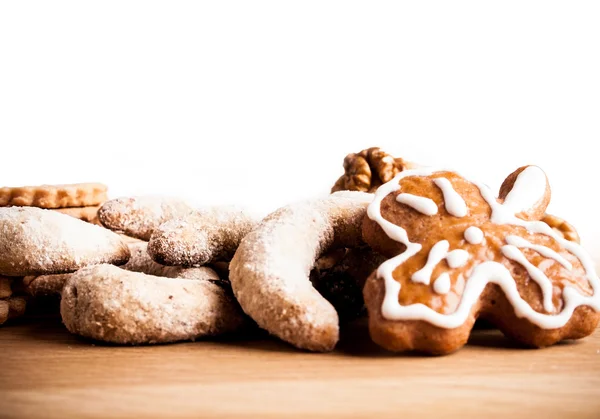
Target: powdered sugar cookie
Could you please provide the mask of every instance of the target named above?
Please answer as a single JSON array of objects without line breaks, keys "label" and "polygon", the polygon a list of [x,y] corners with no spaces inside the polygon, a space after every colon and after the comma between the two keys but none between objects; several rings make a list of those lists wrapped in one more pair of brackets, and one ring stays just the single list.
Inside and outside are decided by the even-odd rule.
[{"label": "powdered sugar cookie", "polygon": [[164,265],[185,266],[200,266],[220,260],[230,260],[243,237],[256,227],[260,218],[240,208],[233,206],[216,206],[196,210],[185,217],[168,221],[156,229],[149,242],[148,251],[154,260]]},{"label": "powdered sugar cookie", "polygon": [[93,223],[97,223],[97,214],[100,207],[99,204],[95,206],[78,207],[66,208],[58,208],[53,210],[87,222]]},{"label": "powdered sugar cookie", "polygon": [[[131,255],[129,261],[120,267],[127,270],[161,277],[200,280],[207,280],[220,283],[224,282],[219,277],[215,276],[215,272],[211,269],[205,268],[193,268],[171,267],[158,264],[151,259],[147,252],[147,242],[136,240],[137,241],[128,243]],[[56,274],[24,277],[22,281],[23,285],[23,291],[32,296],[37,296],[60,295],[67,281],[73,274],[69,273],[67,274]]]},{"label": "powdered sugar cookie", "polygon": [[[214,283],[219,280],[213,270],[214,281],[158,277],[129,271],[110,265],[98,265],[82,269],[71,276],[62,293],[61,310],[63,321],[69,331],[92,339],[121,344],[164,343],[185,340],[191,340],[236,331],[247,325],[247,320],[232,295],[224,288]],[[209,268],[198,268],[206,271]]]},{"label": "powdered sugar cookie", "polygon": [[0,208],[0,274],[10,276],[23,276],[41,274],[71,272],[84,266],[106,262],[123,265],[129,258],[129,250],[126,244],[122,242],[118,235],[105,229],[56,212],[32,207],[11,207],[9,208]]},{"label": "powdered sugar cookie", "polygon": [[357,192],[335,193],[328,198],[300,203],[281,208],[265,218],[257,228],[244,237],[230,264],[230,279],[233,291],[245,312],[249,315],[264,329],[297,347],[315,351],[327,351],[333,349],[339,337],[338,316],[334,307],[313,288],[309,279],[310,271],[321,254],[334,247],[355,247],[362,243],[360,228],[367,204],[371,201],[373,195]]},{"label": "powdered sugar cookie", "polygon": [[131,271],[144,273],[150,275],[161,277],[197,280],[205,280],[221,284],[228,281],[221,279],[214,269],[206,267],[194,267],[188,268],[176,266],[166,266],[155,262],[150,256],[147,251],[148,246],[148,242],[139,242],[137,243],[130,243],[129,247],[132,255],[128,263],[122,266],[122,268]]},{"label": "powdered sugar cookie", "polygon": [[105,202],[98,212],[98,217],[100,221],[106,228],[123,233],[127,235],[147,241],[149,240],[154,230],[163,223],[171,219],[184,216],[191,212],[193,208],[189,206],[186,202],[177,198],[158,196],[142,196],[138,197],[125,197],[112,200]]}]

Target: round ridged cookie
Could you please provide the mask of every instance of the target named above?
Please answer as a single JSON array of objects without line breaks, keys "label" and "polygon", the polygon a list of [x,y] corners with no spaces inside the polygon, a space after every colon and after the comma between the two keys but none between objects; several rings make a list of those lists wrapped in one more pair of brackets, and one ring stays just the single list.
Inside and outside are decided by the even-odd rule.
[{"label": "round ridged cookie", "polygon": [[0,207],[11,206],[26,206],[53,209],[56,208],[79,207],[94,206],[99,205],[107,199],[107,187],[99,183],[82,183],[78,184],[52,185],[13,187],[8,187],[0,188]]},{"label": "round ridged cookie", "polygon": [[373,199],[371,194],[356,192],[340,192],[323,199],[304,202],[281,208],[265,218],[260,225],[243,239],[230,264],[230,279],[233,291],[245,312],[249,315],[264,329],[297,347],[314,351],[331,351],[339,339],[339,322],[337,313],[333,306],[312,287],[309,278],[310,271],[321,254],[334,247],[355,247],[361,244],[361,225],[367,204]]}]

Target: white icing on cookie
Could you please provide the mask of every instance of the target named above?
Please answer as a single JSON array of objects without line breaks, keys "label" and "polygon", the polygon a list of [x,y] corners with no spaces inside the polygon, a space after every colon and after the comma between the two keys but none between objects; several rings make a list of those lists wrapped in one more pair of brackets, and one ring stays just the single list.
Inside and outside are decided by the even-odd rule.
[{"label": "white icing on cookie", "polygon": [[506,245],[501,248],[502,254],[507,258],[512,260],[522,265],[527,271],[530,276],[541,288],[543,297],[543,304],[544,310],[550,313],[554,311],[552,299],[552,290],[553,286],[552,283],[546,275],[537,267],[530,263],[520,250],[516,246],[510,245]]},{"label": "white icing on cookie", "polygon": [[541,255],[547,258],[552,259],[559,263],[568,270],[572,270],[572,264],[563,257],[553,250],[545,246],[533,244],[526,240],[518,236],[512,235],[506,236],[506,242],[510,245],[515,246],[519,248],[526,248],[531,249],[537,252]]},{"label": "white icing on cookie", "polygon": [[464,234],[465,240],[471,244],[480,244],[482,243],[484,238],[484,234],[482,230],[477,227],[473,226],[471,226],[466,229]]},{"label": "white icing on cookie", "polygon": [[529,166],[519,173],[511,190],[505,198],[503,206],[510,210],[513,215],[527,210],[532,207],[541,200],[544,196],[547,184],[546,175],[538,166]]},{"label": "white icing on cookie", "polygon": [[446,260],[450,268],[458,268],[464,266],[468,260],[470,256],[468,252],[462,249],[456,249],[449,252],[446,257]]},{"label": "white icing on cookie", "polygon": [[435,244],[431,249],[425,266],[421,269],[413,274],[411,278],[412,282],[422,283],[427,285],[430,284],[432,272],[435,267],[439,262],[445,258],[448,252],[449,246],[449,242],[446,240],[442,240]]},{"label": "white icing on cookie", "polygon": [[[400,180],[405,177],[414,176],[427,176],[440,171],[431,169],[416,169],[401,172],[389,182],[383,185],[376,191],[374,200],[369,206],[367,212],[370,219],[378,223],[386,234],[392,239],[404,244],[407,248],[404,252],[385,262],[378,269],[378,276],[385,280],[385,294],[381,309],[383,317],[390,320],[423,320],[441,328],[455,328],[463,324],[469,316],[471,310],[488,283],[495,283],[501,288],[512,305],[517,316],[526,318],[535,325],[544,329],[560,328],[566,324],[577,307],[585,305],[600,312],[600,282],[590,255],[577,243],[566,240],[541,221],[526,221],[516,217],[515,212],[520,206],[509,205],[505,206],[498,203],[491,189],[482,183],[472,181],[479,189],[482,196],[491,208],[491,222],[498,224],[510,224],[526,228],[529,232],[543,234],[551,237],[580,260],[593,292],[593,296],[584,296],[573,287],[565,286],[563,290],[564,307],[560,313],[551,315],[537,312],[520,296],[515,281],[510,272],[503,264],[492,261],[483,262],[474,268],[471,275],[466,281],[461,301],[456,311],[450,314],[439,313],[423,304],[401,305],[398,300],[401,286],[393,277],[394,270],[419,252],[422,248],[422,244],[410,242],[405,229],[383,218],[381,211],[381,201],[389,194],[400,190]],[[537,275],[537,280],[545,281],[552,285],[550,280]],[[547,296],[548,292],[544,292],[544,306],[546,307]],[[526,183],[530,177],[528,173],[524,178]],[[552,289],[544,285],[541,290]],[[520,202],[518,198],[510,198],[516,202]],[[518,186],[516,182],[514,188],[527,186]],[[520,192],[515,197],[522,196]]]},{"label": "white icing on cookie", "polygon": [[407,193],[402,193],[397,196],[396,201],[402,204],[408,205],[417,211],[423,214],[430,216],[437,214],[438,210],[438,206],[432,199],[411,194]]},{"label": "white icing on cookie", "polygon": [[445,258],[450,268],[457,268],[463,266],[468,260],[470,256],[467,251],[460,249],[449,251],[449,242],[446,240],[442,240],[434,245],[431,249],[425,266],[421,269],[413,274],[411,278],[412,281],[417,283],[430,284],[431,280],[431,276],[435,267]]},{"label": "white icing on cookie", "polygon": [[465,202],[461,196],[455,191],[450,181],[445,178],[441,177],[439,178],[435,178],[433,181],[442,191],[445,203],[445,207],[448,213],[456,217],[463,217],[467,215],[467,206]]},{"label": "white icing on cookie", "polygon": [[550,268],[550,266],[554,264],[555,262],[554,260],[550,259],[544,259],[544,260],[540,262],[537,266],[540,270],[544,271]]},{"label": "white icing on cookie", "polygon": [[443,273],[434,281],[433,286],[434,291],[439,294],[446,294],[450,291],[451,287],[451,283],[449,274],[446,272],[444,273]]}]

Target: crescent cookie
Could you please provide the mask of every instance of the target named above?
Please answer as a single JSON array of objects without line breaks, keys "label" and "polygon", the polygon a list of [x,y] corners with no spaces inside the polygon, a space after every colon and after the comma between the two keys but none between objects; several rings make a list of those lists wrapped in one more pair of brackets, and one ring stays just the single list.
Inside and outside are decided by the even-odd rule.
[{"label": "crescent cookie", "polygon": [[309,279],[310,272],[318,257],[333,247],[356,247],[362,243],[360,228],[367,204],[371,201],[373,195],[359,192],[341,192],[324,199],[304,202],[281,208],[265,218],[257,228],[244,237],[230,264],[230,279],[233,291],[244,311],[264,329],[297,347],[314,351],[331,351],[339,339],[339,324],[338,315],[334,307],[313,288]]},{"label": "crescent cookie", "polygon": [[[212,269],[202,268],[188,268],[164,266],[153,261],[147,253],[147,242],[141,241],[137,241],[128,243],[131,256],[128,262],[120,267],[123,269],[162,277],[201,280],[208,280],[221,283],[227,281],[222,281],[219,277],[215,278],[215,273]],[[33,296],[60,295],[67,281],[74,274],[69,273],[65,274],[56,274],[24,277],[22,282],[24,287],[25,292]],[[2,284],[2,277],[0,277],[0,291]]]},{"label": "crescent cookie", "polygon": [[[111,265],[98,265],[81,269],[70,277],[62,292],[61,313],[65,325],[70,332],[93,339],[120,344],[132,344],[163,343],[187,340],[233,332],[242,328],[248,323],[239,306],[227,289],[216,284],[219,280],[217,274],[212,271],[212,280],[195,280],[161,277],[128,271]],[[209,268],[198,268],[204,271],[202,279],[206,279]]]},{"label": "crescent cookie", "polygon": [[129,259],[130,253],[128,247],[117,234],[98,226],[53,211],[30,207],[0,208],[0,275],[17,276],[72,272],[88,265],[103,263],[123,264]]}]

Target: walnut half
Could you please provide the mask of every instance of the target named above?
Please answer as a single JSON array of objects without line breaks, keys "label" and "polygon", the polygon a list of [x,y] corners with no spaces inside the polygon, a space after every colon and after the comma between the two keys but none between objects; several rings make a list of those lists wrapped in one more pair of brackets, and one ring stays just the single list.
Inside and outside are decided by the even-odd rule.
[{"label": "walnut half", "polygon": [[373,147],[361,151],[358,153],[352,153],[347,155],[344,160],[344,167],[345,173],[340,177],[332,188],[332,192],[347,190],[353,191],[374,192],[381,185],[391,180],[400,172],[406,169],[415,166],[399,158],[395,158],[391,155],[377,147]]},{"label": "walnut half", "polygon": [[549,214],[545,214],[541,221],[547,224],[551,227],[567,240],[578,243],[580,243],[580,238],[577,231],[574,226],[573,226],[566,221],[556,216]]}]

